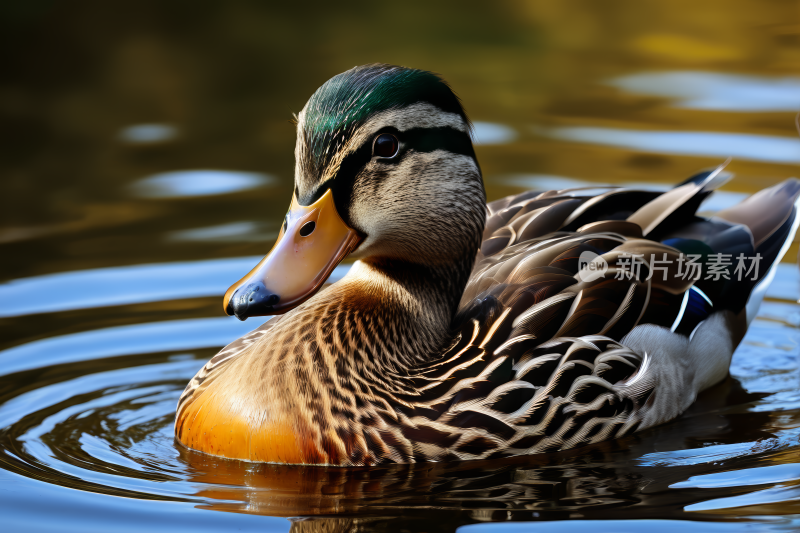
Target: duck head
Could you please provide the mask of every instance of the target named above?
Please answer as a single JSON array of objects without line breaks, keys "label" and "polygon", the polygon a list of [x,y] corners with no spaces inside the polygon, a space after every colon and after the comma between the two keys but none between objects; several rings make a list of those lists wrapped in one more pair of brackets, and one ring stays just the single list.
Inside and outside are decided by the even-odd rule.
[{"label": "duck head", "polygon": [[464,285],[475,258],[485,221],[485,195],[481,174],[471,142],[469,121],[456,95],[443,80],[431,72],[381,64],[358,67],[333,77],[318,89],[298,115],[294,196],[277,241],[267,256],[248,274],[228,289],[223,303],[226,312],[243,320],[248,317],[285,313],[314,295],[339,263],[348,255],[371,263],[407,263],[437,269],[456,268]]}]

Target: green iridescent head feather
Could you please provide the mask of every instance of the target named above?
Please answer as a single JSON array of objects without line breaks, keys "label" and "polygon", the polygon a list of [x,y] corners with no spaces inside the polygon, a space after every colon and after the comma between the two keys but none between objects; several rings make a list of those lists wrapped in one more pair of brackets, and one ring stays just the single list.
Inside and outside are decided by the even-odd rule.
[{"label": "green iridescent head feather", "polygon": [[389,109],[406,107],[418,102],[428,102],[446,112],[459,114],[468,123],[467,118],[458,98],[444,80],[433,73],[421,70],[383,64],[373,64],[353,68],[330,79],[313,94],[306,107],[304,127],[309,154],[313,160],[311,167],[319,172],[326,166],[348,137],[372,115]]}]

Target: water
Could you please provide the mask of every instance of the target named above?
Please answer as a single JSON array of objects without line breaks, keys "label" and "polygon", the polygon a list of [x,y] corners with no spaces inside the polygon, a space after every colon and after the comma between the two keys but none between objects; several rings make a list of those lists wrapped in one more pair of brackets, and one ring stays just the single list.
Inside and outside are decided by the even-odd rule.
[{"label": "water", "polygon": [[648,2],[508,2],[492,4],[392,3],[272,5],[241,0],[201,7],[191,2],[31,2],[0,7],[3,75],[0,79],[0,213],[0,521],[3,531],[455,531],[675,531],[790,531],[800,529],[800,317],[797,242],[790,250],[749,333],[734,356],[730,378],[703,394],[687,414],[668,424],[619,440],[569,452],[499,461],[348,469],[247,464],[201,455],[175,446],[172,436],[173,409],[186,382],[219,347],[258,325],[252,318],[243,324],[222,315],[220,296],[270,248],[291,197],[294,135],[289,119],[323,80],[356,64],[383,60],[441,72],[459,93],[476,125],[477,149],[490,199],[530,188],[613,182],[662,189],[730,156],[736,178],[702,208],[713,212],[796,173],[800,149],[793,118],[800,105],[800,16],[795,2],[696,3],[683,0]]}]

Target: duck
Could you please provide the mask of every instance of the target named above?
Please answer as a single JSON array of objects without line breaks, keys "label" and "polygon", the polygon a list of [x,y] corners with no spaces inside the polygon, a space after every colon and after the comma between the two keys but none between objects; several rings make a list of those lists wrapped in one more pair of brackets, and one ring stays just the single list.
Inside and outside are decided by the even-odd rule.
[{"label": "duck", "polygon": [[[323,83],[296,117],[294,191],[276,243],[266,257],[224,294],[223,310],[240,319],[273,315],[269,321],[223,348],[198,371],[178,400],[174,430],[177,444],[197,452],[251,462],[349,467],[397,463],[462,461],[559,452],[629,435],[677,418],[691,405],[699,393],[726,378],[733,352],[744,336],[797,229],[800,181],[790,178],[710,217],[696,214],[704,200],[731,177],[722,166],[696,174],[665,192],[609,186],[526,192],[487,203],[480,166],[473,147],[470,122],[458,97],[439,75],[423,70],[373,63],[348,70]],[[344,259],[355,260],[345,277],[330,285],[325,282]]]}]

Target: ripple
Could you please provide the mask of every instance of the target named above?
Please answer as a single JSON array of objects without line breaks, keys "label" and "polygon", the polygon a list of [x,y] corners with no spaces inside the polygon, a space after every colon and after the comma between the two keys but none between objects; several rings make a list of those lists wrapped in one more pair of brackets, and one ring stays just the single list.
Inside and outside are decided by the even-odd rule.
[{"label": "ripple", "polygon": [[[223,295],[229,286],[240,278],[261,260],[261,256],[252,256],[200,261],[148,264],[67,272],[19,279],[0,284],[0,317],[7,317],[90,308],[210,296]],[[332,283],[339,280],[348,272],[350,264],[338,265],[328,280]]]},{"label": "ripple", "polygon": [[14,491],[0,491],[0,511],[6,531],[37,531],[26,524],[34,513],[42,531],[164,531],[225,530],[243,528],[248,531],[288,531],[291,525],[286,520],[266,517],[229,516],[204,511],[208,499],[198,496],[191,468],[183,461],[171,438],[175,405],[185,383],[204,361],[187,354],[132,358],[128,361],[96,360],[93,371],[86,375],[82,367],[62,365],[49,384],[40,383],[31,390],[19,392],[0,406],[0,467],[0,487],[14,487]]},{"label": "ripple", "polygon": [[250,221],[242,221],[212,226],[180,230],[171,232],[166,236],[166,240],[178,242],[218,242],[222,243],[235,242],[264,242],[276,238],[278,234],[277,226],[272,226],[275,231],[269,232],[264,231],[266,224]]},{"label": "ripple", "polygon": [[487,122],[479,122],[472,122],[473,130],[473,144],[478,145],[487,145],[506,144],[514,141],[517,137],[517,132],[513,129],[505,125]]},{"label": "ripple", "polygon": [[800,464],[783,464],[724,472],[694,476],[685,481],[672,484],[669,488],[685,488],[689,487],[698,488],[736,487],[772,483],[776,483],[800,479]]},{"label": "ripple", "polygon": [[556,522],[536,522],[477,524],[465,526],[458,528],[457,533],[523,533],[527,532],[540,533],[568,533],[572,532],[581,533],[588,531],[595,533],[640,533],[644,531],[651,533],[673,533],[678,530],[686,529],[714,533],[764,532],[769,531],[785,531],[785,527],[793,522],[787,519],[778,519],[758,521],[746,523],[723,523],[695,522],[683,520],[669,520],[636,519],[632,520],[564,520]]},{"label": "ripple", "polygon": [[723,498],[719,498],[706,501],[687,506],[685,510],[690,512],[729,509],[739,507],[753,506],[800,500],[800,487],[796,486],[785,486],[779,485],[775,487],[742,495]]},{"label": "ripple", "polygon": [[800,163],[800,138],[735,133],[680,131],[664,131],[632,130],[596,127],[558,127],[549,129],[535,129],[539,133],[555,139],[632,149],[640,151],[692,156],[742,159],[775,163],[792,164]]},{"label": "ripple", "polygon": [[699,71],[675,71],[671,72],[653,72],[628,75],[608,80],[607,84],[635,94],[668,97],[678,100],[672,106],[679,108],[721,111],[751,112],[778,111],[797,112],[800,108],[800,77],[793,76],[781,77],[730,74]]},{"label": "ripple", "polygon": [[233,317],[187,319],[113,327],[47,338],[20,345],[0,352],[0,368],[3,375],[51,365],[90,360],[104,356],[109,357],[222,346],[260,326],[264,321],[241,322]]},{"label": "ripple", "polygon": [[143,178],[129,186],[130,190],[137,196],[145,198],[172,198],[217,195],[238,192],[276,183],[277,179],[269,175],[257,173],[219,170],[186,170],[162,173]]},{"label": "ripple", "polygon": [[767,297],[790,301],[794,303],[800,298],[800,272],[796,263],[780,263],[776,271],[775,277],[768,288],[766,295]]},{"label": "ripple", "polygon": [[126,498],[103,494],[92,494],[92,498],[87,498],[85,492],[18,475],[0,468],[0,485],[14,489],[1,490],[0,513],[3,518],[3,530],[30,533],[57,531],[61,533],[141,533],[142,531],[180,533],[235,531],[259,533],[283,533],[290,530],[291,524],[286,519],[242,514],[211,513],[190,502],[166,501]]},{"label": "ripple", "polygon": [[701,448],[651,453],[643,456],[638,460],[638,464],[645,466],[688,466],[711,463],[717,463],[735,458],[782,450],[797,445],[800,428],[779,432],[777,437],[753,442],[742,442],[733,444],[708,446]]},{"label": "ripple", "polygon": [[556,175],[542,174],[516,174],[502,177],[498,180],[508,185],[535,190],[557,190],[593,186],[599,186],[604,184],[593,183],[585,180]]},{"label": "ripple", "polygon": [[175,126],[168,124],[136,124],[124,128],[119,132],[118,136],[121,141],[132,144],[151,144],[162,143],[174,140],[178,137],[178,130]]}]

